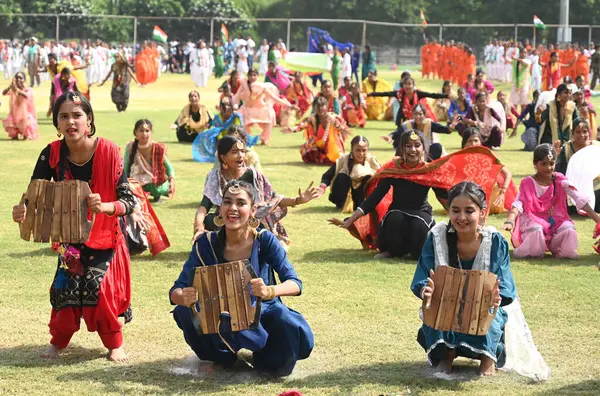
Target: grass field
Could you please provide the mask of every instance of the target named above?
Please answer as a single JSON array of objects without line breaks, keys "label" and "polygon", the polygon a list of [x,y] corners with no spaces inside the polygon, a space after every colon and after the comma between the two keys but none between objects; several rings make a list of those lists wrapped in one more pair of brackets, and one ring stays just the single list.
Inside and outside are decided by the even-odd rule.
[{"label": "grass field", "polygon": [[[600,332],[597,313],[600,290],[599,256],[592,250],[592,221],[576,218],[580,239],[579,260],[512,260],[512,267],[524,310],[537,345],[553,372],[549,382],[535,385],[515,374],[498,373],[495,377],[482,379],[475,376],[476,362],[457,360],[458,381],[436,380],[427,365],[425,353],[416,342],[419,301],[409,290],[416,262],[408,259],[379,261],[360,249],[360,244],[344,231],[327,225],[326,218],[340,215],[325,197],[291,210],[284,222],[293,242],[288,254],[305,285],[302,297],[287,298],[285,303],[304,314],[314,331],[316,346],[310,359],[299,362],[292,376],[281,380],[266,379],[245,370],[201,373],[171,316],[167,293],[189,254],[194,212],[201,198],[205,175],[212,165],[195,163],[191,158],[190,146],[177,143],[174,132],[168,128],[187,100],[187,92],[194,87],[188,75],[165,75],[155,84],[142,88],[132,87],[130,106],[126,113],[118,114],[110,100],[109,87],[92,88],[92,100],[96,113],[98,134],[123,146],[131,139],[134,121],[145,116],[154,122],[154,140],[168,143],[170,158],[176,170],[177,194],[175,199],[155,207],[173,245],[153,260],[148,254],[132,258],[134,321],[125,327],[125,348],[131,358],[128,364],[110,364],[98,336],[82,329],[59,361],[44,361],[37,356],[49,344],[48,323],[50,309],[48,290],[57,263],[48,246],[20,241],[17,225],[11,221],[11,209],[25,189],[41,148],[56,138],[55,130],[44,114],[47,107],[48,83],[35,90],[42,137],[36,142],[10,141],[3,133],[0,137],[0,169],[3,187],[0,191],[0,346],[0,394],[148,394],[275,395],[287,389],[299,389],[306,395],[354,394],[469,395],[496,394],[517,395],[600,394]],[[282,135],[276,128],[271,147],[257,147],[265,173],[278,192],[291,197],[313,180],[318,183],[325,168],[303,164],[298,151],[301,135]],[[517,183],[532,172],[532,155],[521,151],[520,139],[508,140],[497,154],[512,171]],[[368,128],[357,132],[369,137],[374,153],[382,163],[392,158],[392,149],[377,137],[392,130],[392,122],[368,122]],[[217,81],[211,80],[209,89],[201,91],[201,100],[213,108],[217,100]],[[449,153],[460,146],[458,135],[441,136]],[[442,83],[417,80],[417,85],[424,90],[438,91]],[[487,222],[499,228],[504,216],[492,216]],[[392,82],[400,73],[384,72],[380,75]],[[3,119],[8,110],[8,100],[3,100],[0,115]],[[436,205],[437,221],[445,220],[445,216]]]}]

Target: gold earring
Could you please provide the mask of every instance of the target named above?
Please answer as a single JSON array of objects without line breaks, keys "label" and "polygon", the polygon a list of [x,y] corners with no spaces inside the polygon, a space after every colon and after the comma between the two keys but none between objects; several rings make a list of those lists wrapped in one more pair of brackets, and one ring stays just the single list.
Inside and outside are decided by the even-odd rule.
[{"label": "gold earring", "polygon": [[222,216],[220,215],[218,215],[214,217],[213,221],[215,225],[215,226],[219,227],[223,227],[224,225],[224,220]]},{"label": "gold earring", "polygon": [[62,138],[62,134],[60,130],[57,128],[57,136],[60,140]]},{"label": "gold earring", "polygon": [[259,227],[260,226],[260,222],[257,218],[253,217],[251,217],[248,222],[249,226],[253,229],[255,229]]}]

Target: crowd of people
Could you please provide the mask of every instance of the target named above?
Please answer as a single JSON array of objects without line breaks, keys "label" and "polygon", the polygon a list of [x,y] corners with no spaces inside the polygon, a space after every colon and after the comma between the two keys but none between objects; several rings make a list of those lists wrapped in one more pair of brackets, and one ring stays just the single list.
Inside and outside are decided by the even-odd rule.
[{"label": "crowd of people", "polygon": [[[313,82],[322,81],[315,95],[301,71],[288,70],[278,63],[288,52],[283,43],[259,45],[240,36],[225,43],[172,44],[166,66],[173,73],[188,69],[196,87],[172,126],[180,143],[191,143],[192,159],[215,164],[208,173],[194,221],[192,252],[169,292],[175,321],[187,343],[199,358],[223,365],[234,365],[242,349],[253,351],[252,367],[278,376],[290,375],[297,361],[310,356],[315,340],[306,318],[285,306],[279,297],[301,295],[302,283],[286,253],[292,239],[282,222],[289,210],[323,196],[329,187],[329,201],[349,217],[328,221],[346,230],[379,259],[409,256],[418,261],[410,290],[428,305],[436,291],[432,275],[442,266],[495,273],[497,277],[490,308],[497,312],[488,334],[476,336],[421,325],[417,339],[438,371],[448,374],[457,356],[480,360],[480,374],[489,376],[504,365],[535,379],[547,379],[550,373],[528,332],[510,267],[509,244],[502,234],[484,222],[488,214],[506,214],[503,230],[510,231],[514,257],[541,258],[548,252],[559,258],[577,258],[578,236],[570,216],[581,212],[596,223],[594,238],[600,234],[599,202],[579,192],[564,174],[573,155],[595,143],[594,111],[588,101],[594,91],[586,85],[598,72],[600,52],[586,54],[570,44],[562,54],[523,44],[488,44],[484,65],[492,80],[513,82],[511,92],[497,91],[483,69],[478,69],[472,49],[463,44],[429,42],[423,48],[422,77],[444,79],[439,92],[421,91],[408,71],[393,86],[379,77],[371,48],[339,51],[334,45],[322,47],[331,59],[331,79],[312,72]],[[67,347],[83,316],[90,331],[97,331],[112,360],[126,360],[120,315],[131,318],[130,255],[149,250],[154,256],[169,247],[169,240],[152,207],[152,202],[175,198],[175,171],[165,145],[152,140],[152,122],[146,118],[136,122],[123,161],[115,144],[95,135],[96,127],[88,86],[113,77],[112,99],[119,111],[127,110],[129,80],[137,80],[128,51],[96,43],[81,44],[82,55],[52,47],[45,66],[52,79],[49,112],[60,137],[41,152],[31,179],[89,181],[92,192],[86,202],[95,219],[89,240],[82,244],[55,243],[53,249],[59,253],[59,264],[51,289],[50,347],[41,356],[54,359]],[[250,282],[252,295],[262,300],[260,323],[256,329],[233,331],[229,312],[221,311],[218,334],[201,334],[193,308],[198,298],[191,277],[195,268],[238,260],[248,260],[258,276]],[[293,198],[278,194],[262,169],[254,144],[270,145],[277,125],[286,133],[299,133],[299,155],[306,164],[327,165],[318,187],[310,184]],[[3,94],[11,96],[10,113],[3,125],[11,138],[37,138],[37,126],[30,88],[23,71],[17,71]],[[522,180],[518,191],[509,170],[492,151],[500,148],[508,129],[514,134],[523,122],[525,149],[532,151],[534,174]],[[355,131],[374,120],[394,120],[394,132],[381,137],[394,146],[389,158],[379,160],[369,152],[369,140]],[[219,86],[220,97],[216,112],[201,102],[210,76],[224,80]],[[37,85],[43,51],[32,38],[25,54],[33,54],[29,85]],[[449,221],[436,223],[428,196],[431,189],[449,215]],[[460,150],[448,154],[437,135],[457,133],[462,141]],[[14,222],[24,222],[30,214],[24,201],[13,207]],[[92,52],[101,55],[100,75],[90,71]],[[529,361],[514,362],[517,348],[529,351]],[[83,303],[71,291],[84,290],[90,297]],[[510,327],[520,343],[504,337]],[[160,50],[148,55],[161,64]],[[492,52],[501,54],[501,63],[487,55]],[[548,72],[533,73],[536,64]]]}]

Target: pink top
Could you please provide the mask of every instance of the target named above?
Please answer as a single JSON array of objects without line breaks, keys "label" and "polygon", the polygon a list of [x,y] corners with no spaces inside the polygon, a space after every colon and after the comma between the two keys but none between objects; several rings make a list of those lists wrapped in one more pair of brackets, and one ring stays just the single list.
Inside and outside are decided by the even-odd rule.
[{"label": "pink top", "polygon": [[574,187],[570,185],[567,178],[559,172],[554,172],[555,182],[548,186],[543,186],[539,184],[531,177],[527,177],[521,181],[519,193],[512,206],[518,210],[519,214],[512,237],[514,246],[519,246],[522,241],[522,232],[525,232],[535,225],[541,226],[547,239],[549,239],[563,223],[571,221],[567,211],[566,198],[568,195],[575,203],[577,208],[580,209],[588,203],[587,197],[579,193]]}]

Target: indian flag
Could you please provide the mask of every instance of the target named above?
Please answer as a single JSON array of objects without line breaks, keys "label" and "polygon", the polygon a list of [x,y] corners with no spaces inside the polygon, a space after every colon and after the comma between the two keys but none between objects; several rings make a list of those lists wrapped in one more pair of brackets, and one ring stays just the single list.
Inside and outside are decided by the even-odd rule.
[{"label": "indian flag", "polygon": [[228,31],[227,26],[226,28],[225,24],[222,24],[221,27],[221,36],[222,40],[224,43],[228,41],[229,34]]},{"label": "indian flag", "polygon": [[546,29],[546,27],[544,23],[543,23],[541,19],[540,19],[535,15],[534,14],[533,22],[535,27],[542,30]]},{"label": "indian flag", "polygon": [[153,31],[153,40],[164,43],[167,43],[167,35],[159,26],[155,25]]}]

